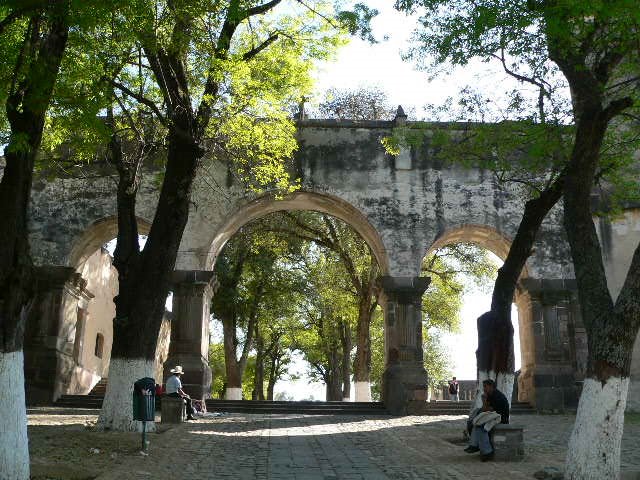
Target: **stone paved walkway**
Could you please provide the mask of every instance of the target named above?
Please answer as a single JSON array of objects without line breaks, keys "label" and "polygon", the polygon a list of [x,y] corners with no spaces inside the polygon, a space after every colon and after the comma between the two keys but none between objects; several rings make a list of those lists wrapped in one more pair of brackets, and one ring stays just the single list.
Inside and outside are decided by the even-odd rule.
[{"label": "stone paved walkway", "polygon": [[[132,434],[87,433],[97,440],[109,435],[120,435],[117,456],[112,455],[107,445],[94,458],[102,456],[99,480],[132,479],[166,479],[315,480],[450,479],[532,479],[534,472],[545,466],[562,467],[568,437],[574,418],[568,415],[544,416],[532,415],[513,417],[511,421],[525,426],[526,458],[522,463],[481,463],[477,455],[465,455],[456,443],[463,427],[462,417],[375,417],[276,415],[246,415],[232,414],[186,424],[150,436],[149,456],[143,456],[137,453],[139,437]],[[640,420],[636,417],[627,422],[623,444],[623,469],[640,471]]]}]

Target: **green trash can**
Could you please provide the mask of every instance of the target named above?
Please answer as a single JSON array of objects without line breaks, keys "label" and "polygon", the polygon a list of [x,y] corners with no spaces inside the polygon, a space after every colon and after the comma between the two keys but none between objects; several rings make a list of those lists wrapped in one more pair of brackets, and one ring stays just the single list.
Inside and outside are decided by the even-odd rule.
[{"label": "green trash can", "polygon": [[142,421],[155,421],[155,380],[152,378],[146,377],[139,380],[134,383],[133,400],[133,420]]}]

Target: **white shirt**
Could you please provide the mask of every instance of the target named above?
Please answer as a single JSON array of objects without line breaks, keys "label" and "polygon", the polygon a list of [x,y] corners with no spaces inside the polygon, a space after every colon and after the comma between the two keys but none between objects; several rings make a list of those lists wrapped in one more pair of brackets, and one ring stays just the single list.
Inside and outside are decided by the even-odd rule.
[{"label": "white shirt", "polygon": [[168,394],[177,393],[182,387],[182,385],[180,379],[177,375],[173,375],[167,379],[166,384],[166,392],[164,393]]}]

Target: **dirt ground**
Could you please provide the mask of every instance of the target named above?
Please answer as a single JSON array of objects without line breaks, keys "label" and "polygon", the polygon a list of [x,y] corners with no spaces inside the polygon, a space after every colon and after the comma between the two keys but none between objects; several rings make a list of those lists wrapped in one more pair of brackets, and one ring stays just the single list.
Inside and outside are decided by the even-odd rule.
[{"label": "dirt ground", "polygon": [[[97,431],[95,427],[97,418],[95,410],[66,410],[40,408],[36,410],[29,410],[28,424],[29,446],[31,461],[31,480],[90,480],[132,458],[141,456],[141,434]],[[156,437],[168,429],[160,427],[159,432],[149,435]]]}]

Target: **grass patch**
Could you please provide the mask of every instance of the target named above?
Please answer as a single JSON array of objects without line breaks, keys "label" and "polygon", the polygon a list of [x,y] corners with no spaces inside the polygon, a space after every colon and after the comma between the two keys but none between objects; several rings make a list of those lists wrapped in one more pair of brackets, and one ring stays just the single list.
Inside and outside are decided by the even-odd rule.
[{"label": "grass patch", "polygon": [[634,413],[626,413],[625,416],[625,423],[628,424],[640,424],[640,413]]}]

